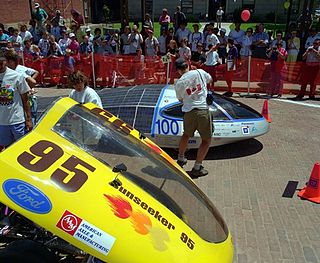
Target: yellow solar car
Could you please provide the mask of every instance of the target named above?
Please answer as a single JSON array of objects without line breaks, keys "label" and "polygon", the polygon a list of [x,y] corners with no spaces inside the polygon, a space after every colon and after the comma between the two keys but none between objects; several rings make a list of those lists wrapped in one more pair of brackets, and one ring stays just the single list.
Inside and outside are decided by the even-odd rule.
[{"label": "yellow solar car", "polygon": [[[91,262],[127,263],[144,262],[174,262],[178,263],[189,262],[231,263],[233,258],[233,246],[231,236],[223,219],[212,203],[170,156],[141,133],[108,112],[91,103],[80,105],[68,97],[56,101],[44,115],[34,130],[8,148],[0,154],[1,178],[0,201],[18,214],[36,224],[37,231],[45,230],[48,236],[42,237],[42,244],[53,250],[52,241],[70,244]],[[39,233],[33,240],[39,239]]]}]

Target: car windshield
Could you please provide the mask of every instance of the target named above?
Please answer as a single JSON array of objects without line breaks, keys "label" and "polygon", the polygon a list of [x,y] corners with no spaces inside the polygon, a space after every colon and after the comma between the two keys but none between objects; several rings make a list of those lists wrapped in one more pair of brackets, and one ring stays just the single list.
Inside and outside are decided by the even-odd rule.
[{"label": "car windshield", "polygon": [[[161,114],[165,117],[167,117],[179,119],[183,120],[182,103],[178,103],[173,105],[172,105],[162,109]],[[227,116],[219,109],[215,106],[217,105],[212,104],[210,107],[210,110],[213,121],[225,120],[229,120]]]},{"label": "car windshield", "polygon": [[[125,133],[114,124],[106,120],[102,115],[111,114],[101,109],[96,108],[101,114],[97,114],[80,105],[75,105],[63,115],[63,116],[56,124],[53,129],[57,133],[81,148],[111,168],[123,163],[127,168],[120,173],[164,205],[202,237],[204,240],[215,243],[222,242],[227,238],[228,232],[227,228],[220,214],[204,194],[175,167],[167,160],[161,156],[154,150],[136,138]],[[121,175],[119,179],[121,182]]]},{"label": "car windshield", "polygon": [[214,102],[218,104],[221,107],[234,119],[252,119],[261,118],[262,116],[257,112],[251,108],[244,104],[235,100],[228,98],[223,97],[216,94],[214,94]]}]

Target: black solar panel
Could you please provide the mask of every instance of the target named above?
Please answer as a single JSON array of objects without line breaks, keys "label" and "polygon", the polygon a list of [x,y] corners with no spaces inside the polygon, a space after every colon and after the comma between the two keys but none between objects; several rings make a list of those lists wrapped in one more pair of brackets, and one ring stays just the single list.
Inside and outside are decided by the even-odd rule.
[{"label": "black solar panel", "polygon": [[132,105],[138,105],[141,100],[144,89],[137,89],[133,88],[135,89],[130,89],[123,99],[121,106]]},{"label": "black solar panel", "polygon": [[55,96],[53,97],[37,97],[37,113],[40,114],[44,112],[50,105],[51,107],[51,104],[59,98],[61,97],[59,96]]},{"label": "black solar panel", "polygon": [[144,93],[141,101],[140,104],[141,105],[155,106],[157,102],[162,89],[156,89],[148,88],[150,89],[146,89]]},{"label": "black solar panel", "polygon": [[120,107],[115,107],[117,106],[113,107],[104,107],[104,109],[116,116],[118,117]]},{"label": "black solar panel", "polygon": [[155,106],[162,90],[164,86],[162,85],[153,85],[142,85],[131,87],[120,87],[113,89],[104,89],[98,92],[103,104],[104,108],[115,106],[121,106],[119,105],[125,106],[125,105],[129,106],[142,105],[151,106]]},{"label": "black solar panel", "polygon": [[103,107],[113,106],[117,106],[121,105],[128,91],[128,89],[105,89],[98,92],[98,94],[102,101]]},{"label": "black solar panel", "polygon": [[134,127],[141,132],[146,133],[151,133],[151,129],[154,111],[154,108],[152,107],[147,108],[145,107],[139,107],[137,113],[136,119]]},{"label": "black solar panel", "polygon": [[118,117],[128,124],[133,125],[134,117],[135,117],[136,107],[121,107],[119,111],[119,113]]},{"label": "black solar panel", "polygon": [[[142,85],[130,87],[121,87],[110,89],[105,89],[98,91],[98,94],[102,100],[103,108],[110,112],[124,121],[133,126],[140,131],[146,133],[150,133],[151,129],[154,110],[161,92],[165,85],[158,85],[150,84],[148,85]],[[39,97],[38,102],[38,113],[42,113],[49,105],[59,97]],[[147,106],[149,107],[142,107]]]}]

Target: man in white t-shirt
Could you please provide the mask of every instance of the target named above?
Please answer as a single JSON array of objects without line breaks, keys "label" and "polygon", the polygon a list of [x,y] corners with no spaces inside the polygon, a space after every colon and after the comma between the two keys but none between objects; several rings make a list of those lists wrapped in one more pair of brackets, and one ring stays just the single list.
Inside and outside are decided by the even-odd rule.
[{"label": "man in white t-shirt", "polygon": [[32,123],[30,107],[28,100],[28,94],[30,89],[23,75],[11,69],[6,66],[7,61],[2,51],[0,53],[0,135],[0,148],[3,149],[7,147],[27,133],[25,132],[32,130]]},{"label": "man in white t-shirt", "polygon": [[175,36],[176,34],[177,43],[181,43],[182,40],[186,38],[187,39],[189,40],[189,37],[191,33],[191,31],[187,28],[185,23],[182,23],[179,28],[179,30],[178,28],[176,32]]},{"label": "man in white t-shirt", "polygon": [[141,48],[141,44],[143,43],[143,38],[141,34],[139,33],[138,28],[135,24],[132,28],[132,32],[130,33],[128,37],[129,51],[131,55],[135,55],[137,50]]},{"label": "man in white t-shirt", "polygon": [[214,33],[214,29],[213,26],[207,26],[209,27],[207,29],[208,33],[206,37],[206,49],[204,50],[208,51],[209,49],[209,47],[207,47],[211,44],[215,48],[217,48],[217,45],[221,43],[220,42],[218,38]]},{"label": "man in white t-shirt", "polygon": [[193,24],[194,32],[192,32],[189,36],[189,42],[192,53],[198,52],[197,51],[197,44],[199,43],[203,44],[204,40],[203,37],[203,33],[201,32],[199,32],[199,24]]},{"label": "man in white t-shirt", "polygon": [[82,104],[91,102],[102,108],[102,103],[100,98],[98,94],[93,89],[88,86],[87,87],[88,82],[86,77],[81,71],[77,71],[72,73],[68,76],[68,80],[69,86],[73,88],[74,89],[70,92],[69,97]]},{"label": "man in white t-shirt", "polygon": [[[68,77],[68,83],[70,87],[73,87],[73,90],[70,92],[69,97],[82,104],[87,103],[95,103],[98,107],[102,108],[102,103],[99,95],[95,92],[96,91],[88,86],[87,87],[88,81],[85,75],[81,71],[77,71],[72,73]],[[83,121],[76,116],[70,116],[71,128],[73,135],[78,141],[88,145],[97,145],[99,140],[103,134],[97,129],[92,130],[92,126],[89,122]]]},{"label": "man in white t-shirt", "polygon": [[194,179],[208,174],[208,171],[203,168],[202,163],[208,151],[211,142],[212,132],[212,122],[208,107],[206,100],[208,91],[207,90],[207,84],[212,82],[211,76],[206,72],[201,69],[197,70],[189,70],[189,66],[185,59],[180,58],[175,61],[176,68],[181,76],[181,77],[177,82],[175,88],[177,99],[183,103],[182,110],[184,113],[184,118],[183,122],[184,130],[179,146],[178,164],[182,166],[186,164],[187,160],[184,155],[188,145],[189,138],[194,136],[194,132],[197,130],[202,138],[202,142],[198,150],[196,161],[190,175]]},{"label": "man in white t-shirt", "polygon": [[37,98],[35,94],[36,92],[34,88],[37,82],[36,79],[39,74],[37,70],[23,66],[18,64],[19,62],[19,57],[17,53],[12,49],[13,50],[8,50],[6,53],[7,65],[9,68],[14,70],[20,74],[23,75],[28,84],[30,88],[29,98],[29,102],[31,107],[31,111],[33,127],[36,123],[37,119]]},{"label": "man in white t-shirt", "polygon": [[6,54],[7,64],[8,67],[16,71],[24,76],[28,84],[31,89],[32,93],[34,93],[34,88],[37,82],[36,81],[37,76],[38,78],[39,73],[38,71],[32,68],[26,67],[22,65],[19,64],[19,55],[13,50],[8,50]]},{"label": "man in white t-shirt", "polygon": [[216,13],[217,27],[220,28],[221,28],[221,24],[224,13],[222,6],[221,8],[220,6]]}]

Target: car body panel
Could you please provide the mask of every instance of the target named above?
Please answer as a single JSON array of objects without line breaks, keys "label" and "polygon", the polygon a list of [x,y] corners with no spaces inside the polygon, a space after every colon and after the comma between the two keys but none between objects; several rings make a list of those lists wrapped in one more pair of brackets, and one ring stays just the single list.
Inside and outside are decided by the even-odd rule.
[{"label": "car body panel", "polygon": [[[226,231],[226,238],[221,242],[209,242],[200,237],[198,233],[186,223],[189,219],[180,218],[166,206],[121,173],[113,172],[112,167],[98,159],[93,155],[57,131],[62,124],[61,119],[65,117],[77,120],[77,116],[69,115],[69,110],[75,108],[85,111],[98,117],[100,122],[115,126],[115,130],[123,135],[124,131],[137,146],[146,149],[155,155],[159,155],[159,160],[176,173],[177,178],[191,189],[193,193],[201,198],[209,208],[215,210],[213,206],[183,170],[163,151],[149,139],[143,137],[141,133],[125,124],[116,117],[92,104],[79,105],[70,98],[64,98],[56,102],[44,115],[34,130],[8,148],[0,154],[0,163],[2,174],[0,181],[2,188],[0,195],[0,201],[32,221],[77,247],[98,258],[107,262],[178,262],[208,262],[231,263],[233,256],[233,247],[230,233]],[[206,224],[210,224],[211,219],[199,218],[199,228],[206,230]],[[165,178],[162,185],[169,181],[173,183],[175,178]],[[195,207],[190,207],[194,213],[195,221],[198,216]],[[115,157],[115,162],[122,163],[121,157]],[[92,127],[100,125],[92,122]],[[119,178],[121,185],[115,184]],[[80,131],[84,127],[78,126]]]},{"label": "car body panel", "polygon": [[[152,89],[161,90],[157,95],[157,101],[152,104],[144,104],[144,94],[141,90],[138,96],[142,96],[136,104],[127,104],[126,99],[113,101],[110,97],[119,92],[114,89],[108,90],[103,90],[98,94],[102,97],[103,107],[142,132],[157,144],[162,147],[177,148],[181,137],[183,133],[183,123],[182,114],[178,117],[169,116],[164,114],[165,109],[182,104],[177,100],[173,85],[168,85],[164,86],[154,85],[136,87],[145,91]],[[213,105],[209,107],[213,117],[214,130],[211,147],[235,142],[261,136],[269,131],[270,125],[263,116],[254,110],[243,104],[235,100],[214,94],[215,98]],[[248,118],[242,118],[236,119],[229,114],[220,102],[224,102],[229,107],[245,107],[246,112],[251,112],[254,117]],[[199,147],[201,140],[199,133],[195,132],[194,137],[189,139],[188,148],[190,149]],[[135,86],[130,88],[120,88],[126,90],[124,97],[134,97]],[[140,108],[145,108],[145,112],[149,112],[152,107],[152,117],[149,115],[138,114]],[[133,111],[122,114],[126,108]],[[145,129],[146,125],[150,129]],[[215,113],[217,110],[219,113]]]}]

